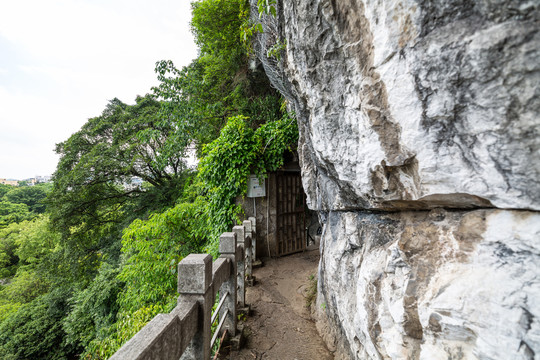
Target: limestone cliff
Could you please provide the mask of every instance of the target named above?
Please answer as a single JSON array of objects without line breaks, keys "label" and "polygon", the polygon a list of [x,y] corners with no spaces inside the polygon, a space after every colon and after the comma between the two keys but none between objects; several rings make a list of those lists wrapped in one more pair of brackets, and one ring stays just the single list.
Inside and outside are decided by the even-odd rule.
[{"label": "limestone cliff", "polygon": [[[322,239],[319,278],[319,306],[322,331],[339,357],[365,359],[530,359],[540,358],[540,127],[540,1],[509,0],[466,1],[462,0],[432,1],[291,0],[279,2],[277,21],[264,18],[267,35],[259,44],[260,57],[277,88],[281,90],[296,110],[301,134],[299,144],[303,181],[310,209],[318,210],[325,225]],[[287,48],[280,61],[269,61],[262,50],[273,40],[268,34],[286,40]]]}]

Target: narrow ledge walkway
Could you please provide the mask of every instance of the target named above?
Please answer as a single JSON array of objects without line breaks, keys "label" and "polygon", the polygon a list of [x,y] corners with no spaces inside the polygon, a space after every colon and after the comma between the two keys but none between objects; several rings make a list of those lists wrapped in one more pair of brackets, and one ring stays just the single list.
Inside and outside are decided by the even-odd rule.
[{"label": "narrow ledge walkway", "polygon": [[221,359],[242,360],[260,360],[264,359],[279,360],[329,360],[334,358],[327,348],[317,331],[309,311],[306,307],[306,297],[309,291],[311,276],[316,276],[319,259],[318,249],[274,259],[265,259],[263,267],[253,270],[256,281],[255,285],[247,289],[246,302],[251,305],[252,312],[245,324],[247,328],[247,339],[244,348],[221,357]]}]

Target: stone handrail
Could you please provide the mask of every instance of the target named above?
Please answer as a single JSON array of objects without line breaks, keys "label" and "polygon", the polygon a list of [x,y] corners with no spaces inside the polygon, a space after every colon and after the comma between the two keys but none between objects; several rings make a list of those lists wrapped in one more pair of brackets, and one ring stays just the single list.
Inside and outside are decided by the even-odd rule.
[{"label": "stone handrail", "polygon": [[[178,263],[178,288],[179,296],[177,306],[168,314],[158,314],[141,330],[111,357],[111,360],[190,359],[209,359],[211,355],[211,348],[219,332],[227,331],[230,337],[236,334],[238,307],[245,307],[245,293],[246,277],[251,277],[253,253],[255,218],[250,218],[241,225],[233,227],[233,232],[223,233],[220,237],[219,249],[220,257],[213,263],[210,254],[190,254]],[[213,320],[211,312],[219,290],[220,300],[217,310],[220,320],[216,333],[212,337],[211,326]]]}]

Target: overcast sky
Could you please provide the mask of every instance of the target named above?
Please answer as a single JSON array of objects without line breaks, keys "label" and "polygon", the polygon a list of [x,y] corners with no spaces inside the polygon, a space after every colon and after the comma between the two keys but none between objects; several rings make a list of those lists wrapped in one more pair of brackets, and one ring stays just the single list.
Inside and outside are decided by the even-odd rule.
[{"label": "overcast sky", "polygon": [[189,30],[190,0],[0,0],[0,178],[24,179],[40,175],[49,175],[54,172],[58,158],[54,151],[55,144],[64,141],[90,118],[100,115],[108,100],[116,97],[128,104],[133,104],[136,96],[146,94],[157,82],[154,72],[155,61],[165,59],[173,60],[177,68],[186,65],[196,56],[197,51]]}]

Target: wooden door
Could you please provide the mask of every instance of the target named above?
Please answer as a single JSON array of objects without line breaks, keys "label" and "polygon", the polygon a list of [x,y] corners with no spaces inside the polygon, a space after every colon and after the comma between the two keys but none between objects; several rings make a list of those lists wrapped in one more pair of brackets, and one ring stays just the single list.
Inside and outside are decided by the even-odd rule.
[{"label": "wooden door", "polygon": [[277,255],[281,256],[297,252],[305,251],[306,245],[306,234],[305,223],[306,219],[305,210],[305,194],[303,190],[300,173],[298,172],[278,172],[276,175],[276,223]]}]

